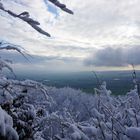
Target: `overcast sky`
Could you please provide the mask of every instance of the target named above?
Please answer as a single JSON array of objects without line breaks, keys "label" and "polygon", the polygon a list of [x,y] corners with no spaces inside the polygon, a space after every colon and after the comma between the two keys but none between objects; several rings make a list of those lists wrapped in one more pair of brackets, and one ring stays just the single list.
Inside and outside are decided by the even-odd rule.
[{"label": "overcast sky", "polygon": [[[52,35],[51,39],[46,37],[40,34],[30,27],[29,25],[18,19],[14,19],[2,11],[0,11],[0,31],[1,35],[0,39],[19,45],[26,49],[28,53],[34,57],[30,58],[30,62],[28,62],[18,55],[12,52],[13,53],[7,56],[13,59],[16,67],[20,70],[33,71],[31,70],[50,71],[74,71],[95,69],[98,70],[125,69],[129,69],[129,64],[133,63],[138,66],[140,65],[140,10],[139,6],[140,4],[140,0],[61,0],[59,1],[67,5],[67,7],[74,11],[74,15],[70,15],[64,12],[57,8],[46,0],[1,0],[6,8],[15,11],[16,13],[20,13],[24,11],[29,11],[32,18],[33,18],[41,22],[41,27]],[[5,57],[6,52],[1,52],[1,56]]]}]

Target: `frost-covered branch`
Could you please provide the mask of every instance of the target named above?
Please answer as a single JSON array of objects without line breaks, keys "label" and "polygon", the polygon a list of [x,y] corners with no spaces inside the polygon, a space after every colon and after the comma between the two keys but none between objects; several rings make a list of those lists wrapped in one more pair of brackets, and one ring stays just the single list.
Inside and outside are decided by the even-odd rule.
[{"label": "frost-covered branch", "polygon": [[20,14],[17,14],[12,11],[4,9],[3,5],[2,7],[2,2],[0,8],[0,9],[5,12],[6,12],[10,15],[15,18],[18,18],[22,20],[28,24],[37,31],[42,34],[46,36],[50,37],[50,34],[45,31],[41,28],[39,27],[40,23],[37,21],[31,18],[30,19],[30,14],[29,13],[25,11]]},{"label": "frost-covered branch", "polygon": [[[22,55],[23,57],[29,61],[27,57],[25,55],[21,49],[21,47],[20,46],[9,43],[5,42],[0,42],[0,50],[12,50],[16,51]],[[19,49],[19,47],[20,47],[20,48]]]},{"label": "frost-covered branch", "polygon": [[[15,18],[18,18],[30,25],[31,27],[40,33],[48,37],[51,37],[51,35],[40,27],[39,28],[40,23],[39,22],[35,20],[30,17],[30,13],[26,11],[23,12],[19,14],[17,14],[14,12],[10,10],[6,10],[4,7],[4,6],[0,0],[0,9],[5,12],[6,12],[11,16]],[[57,0],[49,0],[49,1],[64,11],[70,14],[72,14],[74,13],[65,6],[67,5],[62,4]]]},{"label": "frost-covered branch", "polygon": [[64,11],[70,14],[74,14],[72,10],[68,9],[65,4],[60,3],[58,0],[47,0],[49,1]]}]

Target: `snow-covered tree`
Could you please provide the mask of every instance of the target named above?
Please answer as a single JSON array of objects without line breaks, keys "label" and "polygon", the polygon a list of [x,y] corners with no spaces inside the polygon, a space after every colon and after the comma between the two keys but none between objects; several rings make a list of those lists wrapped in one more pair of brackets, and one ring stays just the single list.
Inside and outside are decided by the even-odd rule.
[{"label": "snow-covered tree", "polygon": [[[13,70],[10,65],[12,63],[11,60],[4,59],[0,58],[0,140],[25,140],[29,139],[40,140],[139,140],[140,134],[140,100],[138,92],[137,84],[135,84],[133,89],[130,90],[126,95],[120,96],[113,96],[110,90],[107,89],[107,83],[105,82],[100,83],[96,89],[95,87],[95,94],[93,95],[84,93],[80,90],[75,90],[71,88],[67,87],[58,89],[54,87],[48,87],[38,82],[27,79],[23,81],[8,79],[3,73],[3,69],[6,68],[15,75]],[[25,11],[19,14],[4,8],[3,4],[0,0],[0,10],[7,13],[13,17],[21,19],[43,35],[50,36],[50,34],[45,31],[39,26],[41,24],[37,21],[33,20],[30,16],[29,12]],[[5,50],[14,50],[21,54],[26,60],[28,55],[22,50],[20,46],[14,45],[10,43],[4,42],[0,42],[0,51]],[[70,10],[63,4],[56,0],[48,0],[58,7],[67,12],[72,14],[74,13]],[[135,79],[136,82],[136,76]]]}]

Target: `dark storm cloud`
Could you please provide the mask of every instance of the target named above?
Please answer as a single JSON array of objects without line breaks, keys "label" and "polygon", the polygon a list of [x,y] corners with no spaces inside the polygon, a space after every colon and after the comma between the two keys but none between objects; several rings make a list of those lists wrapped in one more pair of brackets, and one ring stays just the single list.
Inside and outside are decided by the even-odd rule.
[{"label": "dark storm cloud", "polygon": [[84,63],[89,66],[89,65],[100,66],[107,66],[111,67],[114,66],[112,67],[116,66],[114,67],[126,66],[133,63],[133,64],[138,65],[140,65],[140,45],[136,45],[138,46],[121,46],[117,47],[115,46],[107,47],[103,49],[97,50],[93,53],[87,58],[85,59]]}]

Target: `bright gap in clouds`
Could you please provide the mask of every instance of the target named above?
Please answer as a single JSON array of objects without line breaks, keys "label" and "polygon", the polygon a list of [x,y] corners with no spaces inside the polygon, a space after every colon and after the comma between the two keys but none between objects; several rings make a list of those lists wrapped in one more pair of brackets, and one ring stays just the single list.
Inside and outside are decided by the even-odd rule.
[{"label": "bright gap in clouds", "polygon": [[[97,0],[59,0],[63,3],[66,4],[68,8],[72,9],[74,11],[74,15],[70,15],[64,12],[57,8],[46,0],[2,0],[5,7],[18,13],[25,11],[29,11],[32,17],[37,20],[41,22],[41,27],[51,34],[53,38],[47,38],[39,34],[29,26],[18,19],[15,19],[4,13],[0,10],[0,31],[2,35],[0,40],[5,40],[9,42],[14,43],[23,47],[31,54],[34,56],[34,60],[31,60],[31,64],[25,63],[21,60],[22,61],[15,62],[17,67],[20,69],[26,68],[28,71],[28,66],[31,65],[33,69],[36,68],[43,70],[77,71],[80,70],[89,70],[92,66],[96,69],[100,70],[121,69],[127,69],[128,64],[127,63],[131,60],[127,61],[126,59],[126,54],[132,55],[127,51],[132,51],[132,48],[137,49],[140,44],[140,7],[139,9],[140,1],[138,0]],[[111,57],[115,62],[117,56],[124,56],[120,54],[125,54],[124,58],[120,60],[122,61],[121,66],[114,62],[112,65]],[[134,51],[133,56],[133,63],[139,66],[138,59],[139,54]],[[109,55],[106,57],[111,59],[104,59],[100,60],[101,56],[98,54]],[[108,48],[116,49],[105,54],[100,52],[106,51],[107,53]],[[54,68],[59,65],[59,68]],[[116,51],[117,48],[120,51]],[[96,55],[92,55],[96,53]]]}]

